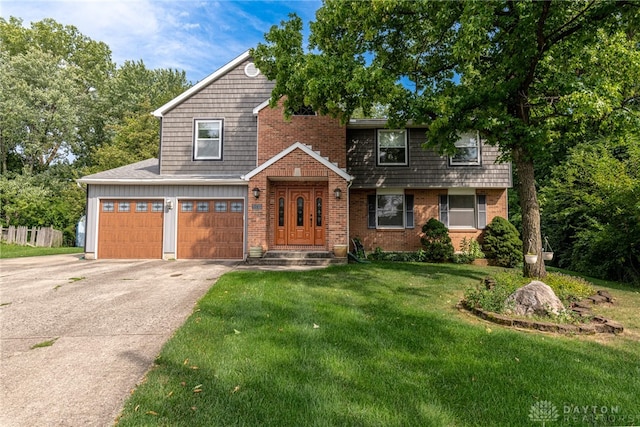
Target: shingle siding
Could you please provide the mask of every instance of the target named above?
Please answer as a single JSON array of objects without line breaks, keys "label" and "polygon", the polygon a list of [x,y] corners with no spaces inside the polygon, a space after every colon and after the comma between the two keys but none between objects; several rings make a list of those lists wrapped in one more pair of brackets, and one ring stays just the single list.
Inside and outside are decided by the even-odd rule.
[{"label": "shingle siding", "polygon": [[409,143],[409,166],[377,166],[376,129],[347,129],[347,171],[356,178],[351,188],[367,188],[388,187],[411,188],[441,188],[460,187],[483,188],[502,188],[511,187],[511,163],[496,163],[499,153],[497,147],[482,145],[482,166],[448,166],[448,156],[441,156],[434,151],[421,147],[426,139],[424,129],[409,129],[408,139]]},{"label": "shingle siding", "polygon": [[[161,174],[202,174],[244,174],[256,167],[257,119],[253,113],[253,109],[270,97],[273,84],[261,74],[253,78],[247,77],[244,73],[244,68],[249,59],[164,114],[162,122],[161,163]],[[193,143],[194,119],[223,119],[223,143],[222,160],[193,160]]]}]

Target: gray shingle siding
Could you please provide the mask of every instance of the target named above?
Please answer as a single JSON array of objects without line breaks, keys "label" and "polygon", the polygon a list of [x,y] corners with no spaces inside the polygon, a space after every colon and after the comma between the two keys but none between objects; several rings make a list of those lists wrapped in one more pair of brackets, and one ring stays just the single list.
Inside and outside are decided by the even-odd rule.
[{"label": "gray shingle siding", "polygon": [[[162,120],[161,165],[161,174],[244,174],[256,167],[257,118],[253,114],[253,109],[270,97],[273,84],[261,74],[253,78],[247,77],[244,73],[244,68],[250,59],[240,64],[234,69],[213,82],[165,114]],[[222,160],[193,160],[193,143],[194,119],[223,119],[223,145]]]},{"label": "gray shingle siding", "polygon": [[447,156],[442,156],[431,150],[427,150],[421,147],[426,140],[424,129],[408,129],[409,153],[409,166],[377,166],[376,129],[347,129],[347,172],[356,177],[351,188],[374,188],[383,187],[414,188],[440,188],[461,187],[484,188],[504,188],[512,186],[510,163],[496,163],[499,153],[497,147],[482,145],[481,149],[482,157],[481,166],[449,166]]}]

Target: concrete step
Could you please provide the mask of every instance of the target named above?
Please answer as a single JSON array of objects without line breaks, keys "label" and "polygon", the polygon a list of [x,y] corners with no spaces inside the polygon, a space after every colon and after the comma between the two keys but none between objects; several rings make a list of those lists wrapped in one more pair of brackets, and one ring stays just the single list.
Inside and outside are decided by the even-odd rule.
[{"label": "concrete step", "polygon": [[331,252],[325,251],[268,251],[261,257],[247,257],[246,263],[252,265],[269,265],[292,266],[300,265],[315,266],[323,266],[345,264],[348,262],[347,258],[336,258]]}]

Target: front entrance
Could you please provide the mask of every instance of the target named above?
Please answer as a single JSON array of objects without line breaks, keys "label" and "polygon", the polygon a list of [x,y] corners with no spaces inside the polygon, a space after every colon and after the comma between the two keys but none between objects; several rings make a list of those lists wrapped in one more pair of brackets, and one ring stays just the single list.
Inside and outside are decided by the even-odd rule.
[{"label": "front entrance", "polygon": [[276,190],[275,237],[275,245],[294,245],[321,246],[325,245],[326,212],[325,203],[325,187],[289,187],[287,188],[280,188]]}]

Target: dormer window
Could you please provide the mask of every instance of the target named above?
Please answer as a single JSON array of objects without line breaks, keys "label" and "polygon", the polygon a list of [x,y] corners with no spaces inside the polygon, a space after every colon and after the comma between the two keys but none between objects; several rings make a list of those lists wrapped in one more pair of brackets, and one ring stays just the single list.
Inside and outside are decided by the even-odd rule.
[{"label": "dormer window", "polygon": [[464,166],[476,166],[481,164],[480,159],[480,140],[478,132],[468,133],[462,134],[459,140],[455,144],[455,153],[449,157],[449,166],[455,166],[459,165]]},{"label": "dormer window", "polygon": [[222,160],[222,127],[223,121],[219,119],[215,119],[213,120],[195,120],[194,143],[193,154],[194,160]]},{"label": "dormer window", "polygon": [[378,144],[377,151],[377,157],[378,165],[383,166],[389,166],[408,165],[407,130],[393,130],[379,129],[377,135]]}]

